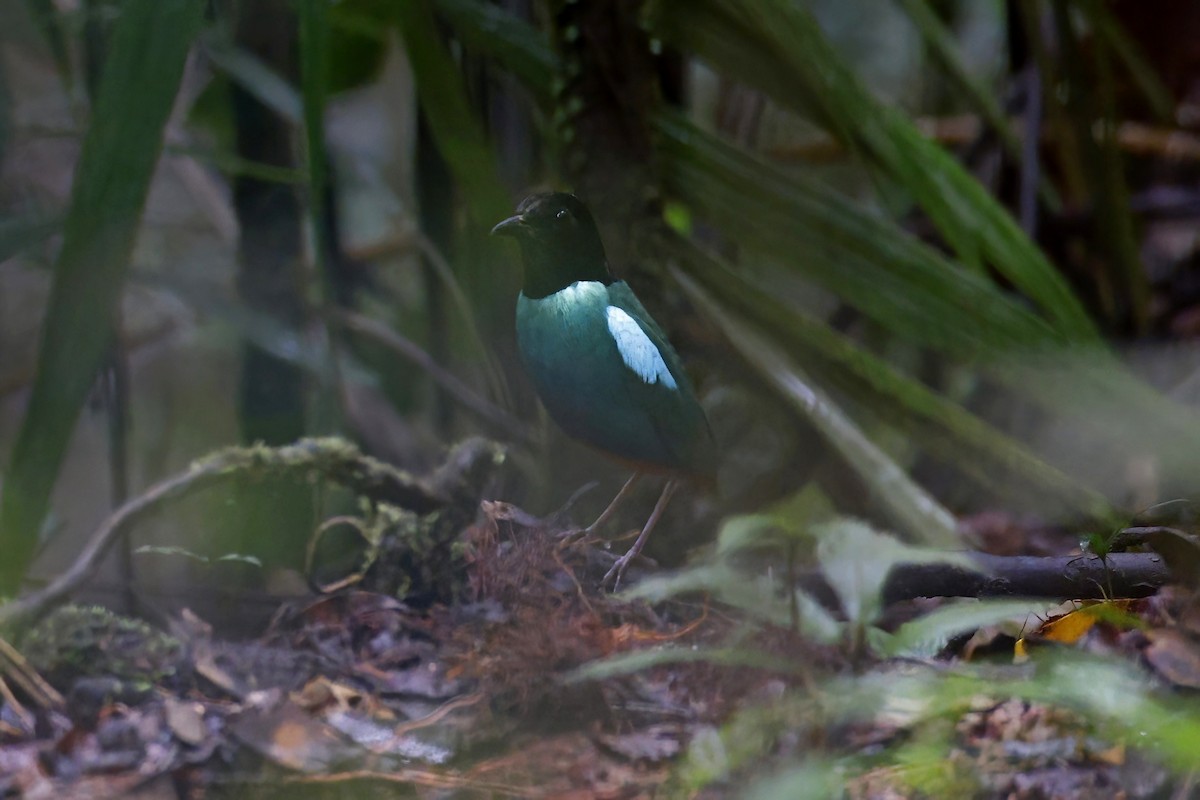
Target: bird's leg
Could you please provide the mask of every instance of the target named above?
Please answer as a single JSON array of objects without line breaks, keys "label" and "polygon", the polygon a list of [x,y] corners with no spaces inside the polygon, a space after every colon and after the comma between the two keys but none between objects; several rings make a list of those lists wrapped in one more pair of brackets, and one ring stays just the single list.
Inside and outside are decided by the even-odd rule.
[{"label": "bird's leg", "polygon": [[652,513],[635,542],[628,552],[617,560],[603,578],[602,585],[613,579],[613,590],[616,591],[626,568],[631,561],[640,554],[651,532],[664,512],[679,484],[678,480],[672,479],[667,482],[659,499]]},{"label": "bird's leg", "polygon": [[595,521],[581,532],[584,535],[592,535],[604,524],[612,517],[618,507],[642,476],[642,473],[634,472],[631,476],[606,508]]}]

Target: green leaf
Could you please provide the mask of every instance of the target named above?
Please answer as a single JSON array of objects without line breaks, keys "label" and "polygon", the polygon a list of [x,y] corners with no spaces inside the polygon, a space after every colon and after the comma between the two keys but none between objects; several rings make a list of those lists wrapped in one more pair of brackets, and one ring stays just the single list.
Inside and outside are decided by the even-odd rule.
[{"label": "green leaf", "polygon": [[262,561],[255,556],[237,553],[228,553],[215,558],[211,558],[196,553],[180,546],[167,546],[143,545],[132,551],[137,555],[158,555],[172,557],[179,557],[205,564],[228,562],[243,563],[262,568]]},{"label": "green leaf", "polygon": [[1038,671],[1034,679],[991,686],[985,681],[979,681],[980,686],[998,692],[1012,693],[1031,700],[1068,706],[1107,726],[1119,735],[1133,737],[1139,746],[1149,749],[1177,770],[1190,773],[1200,768],[1200,708],[1192,697],[1157,692],[1142,672],[1107,658],[1052,653],[1038,658]]},{"label": "green leaf", "polygon": [[[622,596],[657,604],[674,596],[703,592],[711,594],[716,601],[746,613],[750,619],[786,628],[793,624],[792,609],[788,601],[786,587],[768,577],[747,574],[722,559],[716,563],[692,566],[671,574],[653,576],[644,580]],[[843,626],[809,594],[801,590],[794,590],[800,632],[815,641],[831,644],[840,640]]]},{"label": "green leaf", "polygon": [[[511,311],[492,301],[497,297],[515,295],[519,271],[497,268],[494,244],[486,241],[486,231],[512,212],[508,193],[499,179],[498,163],[482,125],[474,115],[461,70],[444,42],[435,17],[431,0],[407,0],[393,6],[409,63],[416,79],[419,106],[434,141],[458,187],[469,220],[468,231],[456,256],[456,273],[470,305],[471,335],[478,340],[502,340],[511,337]],[[486,348],[481,353],[493,396],[502,400],[508,397],[506,374]],[[474,327],[477,322],[484,335],[480,336]]]},{"label": "green leaf", "polygon": [[785,673],[794,673],[800,671],[800,665],[766,653],[742,647],[710,648],[666,646],[657,648],[632,651],[588,664],[567,675],[565,681],[570,682],[600,680],[632,674],[646,669],[669,664],[704,662],[728,666],[759,668]]},{"label": "green leaf", "polygon": [[830,764],[820,763],[805,763],[799,766],[789,767],[778,774],[756,780],[748,786],[742,796],[748,800],[823,800],[844,797],[844,781],[839,770]]},{"label": "green leaf", "polygon": [[[822,386],[840,391],[917,444],[923,451],[951,463],[988,493],[997,493],[1018,508],[1030,509],[1051,519],[1076,518],[1108,519],[1112,512],[1104,497],[1038,458],[1025,446],[986,423],[956,403],[902,372],[820,320],[813,319],[724,263],[697,247],[685,244],[680,248],[689,276],[703,283],[711,296],[721,298],[722,304],[755,321],[809,370]],[[956,280],[962,272],[943,272],[948,280]]]},{"label": "green leaf", "polygon": [[[931,6],[929,0],[897,0],[907,13],[922,37],[933,58],[939,62],[953,89],[973,107],[996,133],[1008,154],[1019,163],[1024,157],[1022,143],[1004,111],[991,92],[970,74],[959,55],[958,48],[953,36]],[[1051,210],[1061,210],[1062,202],[1052,184],[1043,177],[1040,186],[1041,196]]]},{"label": "green leaf", "polygon": [[237,553],[226,553],[212,560],[217,563],[226,562],[241,563],[261,568],[263,564],[260,558],[252,555]]},{"label": "green leaf", "polygon": [[178,557],[205,564],[210,563],[210,559],[206,556],[201,555],[194,552],[183,547],[171,545],[167,546],[149,545],[142,545],[133,550],[134,555],[156,555],[172,557]]},{"label": "green leaf", "polygon": [[325,105],[329,90],[330,56],[329,3],[325,0],[301,0],[299,7],[299,31],[303,114],[304,148],[308,179],[307,208],[310,229],[314,240],[313,256],[323,289],[322,302],[327,323],[326,328],[331,344],[324,359],[322,388],[314,413],[314,427],[325,433],[337,431],[341,426],[342,371],[339,361],[341,334],[339,326],[331,324],[336,300],[335,278],[331,272],[330,256],[335,245],[330,239],[330,227],[327,223],[329,178],[327,172],[328,156],[325,143]]},{"label": "green leaf", "polygon": [[442,41],[429,0],[410,0],[394,5],[407,55],[418,83],[418,99],[433,136],[456,181],[463,191],[463,198],[475,224],[486,230],[511,212],[509,197],[498,177],[496,158],[481,125],[472,111],[460,69]]},{"label": "green leaf", "polygon": [[758,513],[731,516],[723,521],[717,537],[715,556],[719,559],[726,559],[749,551],[769,549],[777,553],[796,544],[812,545],[810,532],[811,526],[837,518],[838,514],[831,500],[815,483],[810,482],[794,493]]},{"label": "green leaf", "polygon": [[164,149],[168,154],[185,156],[200,162],[209,164],[229,177],[247,176],[261,181],[288,184],[308,184],[307,173],[303,170],[269,164],[242,158],[236,154],[225,150],[212,150],[201,147],[178,146],[168,144]]},{"label": "green leaf", "polygon": [[43,331],[38,370],[27,412],[16,442],[0,508],[0,594],[15,591],[31,556],[48,505],[50,493],[78,415],[113,341],[116,312],[149,185],[162,145],[163,131],[174,101],[190,44],[201,24],[204,3],[199,0],[127,0],[117,20],[90,125],[84,139]]},{"label": "green leaf", "polygon": [[966,554],[925,547],[914,547],[873,529],[866,523],[851,519],[840,519],[816,527],[812,533],[818,540],[817,556],[822,570],[831,586],[837,594],[848,617],[862,624],[873,623],[882,609],[882,590],[891,570],[899,564],[943,563],[970,569],[977,568]]},{"label": "green leaf", "polygon": [[718,535],[717,546],[717,555],[727,557],[732,554],[768,545],[778,545],[780,538],[781,520],[775,516],[767,513],[758,513],[734,516],[723,521]]},{"label": "green leaf", "polygon": [[822,391],[811,383],[804,374],[777,345],[752,329],[745,321],[730,314],[696,283],[677,270],[673,275],[691,299],[721,330],[742,358],[760,374],[796,412],[805,417],[866,484],[897,526],[916,541],[943,546],[953,546],[959,542],[954,516],[917,484],[884,452],[867,438],[854,422]]},{"label": "green leaf", "polygon": [[225,38],[216,34],[208,34],[204,37],[205,51],[214,64],[264,105],[293,124],[298,125],[302,123],[304,103],[300,92],[267,64],[253,54],[235,46]]},{"label": "green leaf", "polygon": [[453,27],[457,35],[470,47],[494,58],[505,68],[510,71],[542,100],[547,102],[551,97],[552,77],[556,69],[556,59],[547,37],[523,20],[493,4],[476,0],[435,0],[437,10]]},{"label": "green leaf", "polygon": [[1005,210],[950,154],[928,139],[902,113],[875,100],[833,48],[806,7],[788,0],[659,0],[650,7],[649,24],[652,32],[685,52],[693,53],[728,75],[765,91],[780,103],[807,115],[910,192],[966,265],[990,264],[1037,305],[1059,334],[1071,342],[1096,342],[1099,337],[1083,306],[1066,281]]},{"label": "green leaf", "polygon": [[986,626],[998,624],[1015,618],[1023,620],[1031,615],[1043,618],[1060,604],[1042,601],[1006,600],[967,600],[941,606],[933,611],[902,625],[889,640],[883,655],[890,657],[902,656],[931,658],[941,651],[952,637]]},{"label": "green leaf", "polygon": [[890,221],[870,214],[858,203],[811,177],[798,173],[784,173],[750,153],[705,132],[681,116],[665,113],[658,118],[659,154],[665,186],[739,246],[777,257],[782,265],[834,293],[891,332],[911,342],[970,361],[994,360],[1018,351],[1065,345],[1067,340],[1015,298],[980,275],[964,270]]},{"label": "green leaf", "polygon": [[380,72],[386,60],[389,47],[389,28],[390,0],[344,0],[332,4],[328,10],[330,33],[330,93],[336,93],[369,84]]}]

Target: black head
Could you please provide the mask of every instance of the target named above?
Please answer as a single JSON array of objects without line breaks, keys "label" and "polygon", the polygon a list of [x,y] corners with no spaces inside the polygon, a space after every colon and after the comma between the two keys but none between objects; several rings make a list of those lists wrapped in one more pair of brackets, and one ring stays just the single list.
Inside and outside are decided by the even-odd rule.
[{"label": "black head", "polygon": [[507,235],[516,238],[521,248],[524,265],[524,294],[531,298],[544,297],[581,280],[599,281],[608,285],[614,280],[609,270],[599,233],[588,209],[577,197],[568,193],[546,193],[532,195],[519,204],[516,215],[497,224],[491,231],[493,235]]}]

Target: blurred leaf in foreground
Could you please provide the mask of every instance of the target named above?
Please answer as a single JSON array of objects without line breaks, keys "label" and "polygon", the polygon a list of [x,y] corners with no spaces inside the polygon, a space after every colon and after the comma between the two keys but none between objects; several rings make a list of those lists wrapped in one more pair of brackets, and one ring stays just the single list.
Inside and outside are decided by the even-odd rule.
[{"label": "blurred leaf in foreground", "polygon": [[111,345],[117,306],[149,185],[162,146],[163,132],[178,88],[189,47],[201,23],[203,4],[195,0],[128,0],[116,25],[91,122],[84,141],[43,333],[38,372],[26,416],[16,442],[0,508],[0,594],[15,591],[32,554],[58,470],[81,407]]}]

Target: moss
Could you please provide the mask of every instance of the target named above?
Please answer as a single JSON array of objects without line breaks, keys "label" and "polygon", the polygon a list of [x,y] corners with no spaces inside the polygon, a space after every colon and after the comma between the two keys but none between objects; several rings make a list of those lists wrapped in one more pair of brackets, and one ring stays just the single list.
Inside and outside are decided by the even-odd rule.
[{"label": "moss", "polygon": [[468,590],[465,551],[461,538],[463,532],[476,519],[485,487],[505,462],[505,452],[502,447],[486,440],[474,438],[460,443],[449,452],[443,465],[430,477],[430,484],[448,500],[444,507],[429,513],[419,514],[393,507],[381,510],[370,527],[382,523],[377,549],[362,586],[367,589],[393,595],[419,605],[429,601],[452,602],[463,597]]},{"label": "moss", "polygon": [[55,610],[24,637],[20,649],[32,666],[57,687],[68,687],[80,678],[112,677],[129,684],[155,684],[177,680],[183,660],[183,646],[177,639],[153,628],[144,621],[121,616],[99,606],[66,605]]}]

